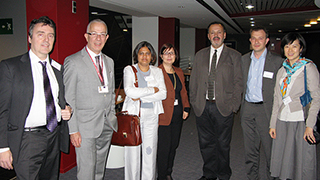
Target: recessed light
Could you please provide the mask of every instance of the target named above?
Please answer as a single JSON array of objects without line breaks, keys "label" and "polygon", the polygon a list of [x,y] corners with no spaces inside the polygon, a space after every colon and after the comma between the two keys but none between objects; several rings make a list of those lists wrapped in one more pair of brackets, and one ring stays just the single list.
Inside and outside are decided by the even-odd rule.
[{"label": "recessed light", "polygon": [[127,29],[123,29],[124,32],[127,32],[129,30]]},{"label": "recessed light", "polygon": [[282,32],[282,30],[278,30],[278,32]]},{"label": "recessed light", "polygon": [[278,37],[277,36],[276,40],[279,41],[282,39]]},{"label": "recessed light", "polygon": [[317,21],[310,21],[310,24],[314,25],[317,24]]},{"label": "recessed light", "polygon": [[256,22],[254,21],[249,22],[252,24]]},{"label": "recessed light", "polygon": [[269,23],[270,26],[274,25],[272,24],[274,23]]},{"label": "recessed light", "polygon": [[249,9],[253,9],[254,7],[254,6],[250,4],[251,5],[247,5],[246,8]]},{"label": "recessed light", "polygon": [[95,15],[99,13],[97,12],[91,12],[91,14]]},{"label": "recessed light", "polygon": [[252,17],[248,19],[251,20],[251,21],[255,19]]},{"label": "recessed light", "polygon": [[297,31],[300,29],[296,28],[294,29]]},{"label": "recessed light", "polygon": [[318,17],[317,21],[320,21],[320,17]]},{"label": "recessed light", "polygon": [[304,27],[311,27],[311,24],[305,24]]},{"label": "recessed light", "polygon": [[251,26],[255,26],[255,24],[251,24]]}]

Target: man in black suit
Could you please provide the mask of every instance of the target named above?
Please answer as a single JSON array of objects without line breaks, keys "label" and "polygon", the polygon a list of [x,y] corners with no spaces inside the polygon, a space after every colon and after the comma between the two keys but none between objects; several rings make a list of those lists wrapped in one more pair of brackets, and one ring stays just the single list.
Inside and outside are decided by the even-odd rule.
[{"label": "man in black suit", "polygon": [[201,154],[204,162],[203,169],[203,176],[199,179],[203,180],[212,179],[229,179],[231,175],[230,160],[230,146],[233,122],[233,114],[238,111],[241,101],[241,97],[243,86],[241,67],[241,54],[235,50],[224,45],[224,40],[226,37],[226,30],[223,24],[219,22],[213,22],[208,27],[208,38],[211,42],[211,46],[198,51],[195,56],[190,82],[190,101],[195,113],[197,125]]},{"label": "man in black suit", "polygon": [[[250,40],[253,51],[242,56],[242,65],[244,89],[243,88],[244,94],[242,101],[241,112],[241,124],[243,131],[244,138],[245,158],[246,170],[247,178],[251,180],[262,179],[271,179],[270,174],[270,164],[272,140],[269,134],[269,124],[272,110],[274,89],[276,81],[276,75],[278,70],[282,65],[283,60],[280,56],[269,51],[266,47],[268,42],[269,42],[268,33],[266,29],[262,27],[255,27],[250,30]],[[259,177],[260,145],[264,151],[264,155],[266,159],[266,177]]]},{"label": "man in black suit", "polygon": [[68,152],[69,139],[67,122],[62,120],[68,120],[71,115],[71,108],[67,106],[64,98],[63,71],[63,67],[55,61],[49,58],[49,54],[52,50],[55,39],[55,24],[49,17],[44,16],[37,19],[32,20],[29,29],[28,41],[32,48],[25,54],[5,60],[0,63],[0,167],[7,169],[14,169],[18,179],[53,179],[57,180],[59,175],[60,149],[64,152]]}]

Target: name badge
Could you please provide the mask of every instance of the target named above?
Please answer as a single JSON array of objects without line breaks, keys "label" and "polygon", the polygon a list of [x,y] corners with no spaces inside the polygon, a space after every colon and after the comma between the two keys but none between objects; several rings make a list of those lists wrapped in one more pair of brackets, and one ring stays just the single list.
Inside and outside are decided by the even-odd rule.
[{"label": "name badge", "polygon": [[151,81],[155,79],[151,76],[146,76],[145,79],[145,81]]},{"label": "name badge", "polygon": [[285,105],[289,104],[292,100],[291,99],[289,95],[288,97],[287,97],[282,100]]},{"label": "name badge", "polygon": [[174,106],[178,105],[178,99],[175,99],[174,104]]},{"label": "name badge", "polygon": [[272,79],[274,74],[273,72],[264,71],[263,76],[263,77],[267,78]]},{"label": "name badge", "polygon": [[105,86],[98,86],[98,92],[101,93],[108,93],[109,91],[108,92],[108,87],[104,85]]}]

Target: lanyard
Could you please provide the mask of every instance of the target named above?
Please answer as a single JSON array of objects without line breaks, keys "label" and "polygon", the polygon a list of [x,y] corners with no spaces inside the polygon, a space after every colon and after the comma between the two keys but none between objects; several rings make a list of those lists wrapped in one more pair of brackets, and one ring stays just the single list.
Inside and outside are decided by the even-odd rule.
[{"label": "lanyard", "polygon": [[176,79],[175,72],[173,73],[174,83],[174,90],[176,90]]},{"label": "lanyard", "polygon": [[[87,49],[86,47],[86,50],[91,60],[92,61],[98,75],[102,85],[104,85],[104,81],[102,73],[101,75],[97,67],[95,62],[93,60],[90,54]],[[102,72],[103,70],[103,62],[102,64],[101,68],[102,66]]]}]

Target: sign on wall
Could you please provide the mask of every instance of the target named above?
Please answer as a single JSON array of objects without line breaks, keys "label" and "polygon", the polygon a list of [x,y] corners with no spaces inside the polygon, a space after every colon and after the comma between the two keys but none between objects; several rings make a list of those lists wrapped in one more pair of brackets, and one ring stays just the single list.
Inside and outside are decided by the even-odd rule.
[{"label": "sign on wall", "polygon": [[4,19],[0,19],[0,35],[3,34],[13,34],[13,23],[12,18],[6,18]]}]

